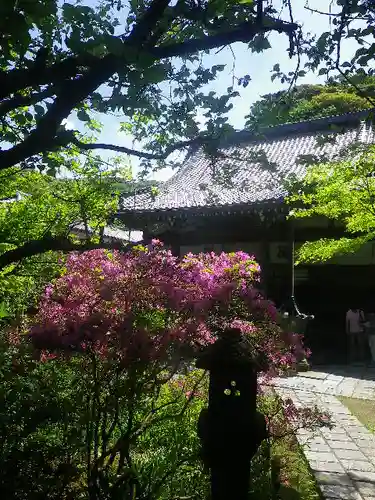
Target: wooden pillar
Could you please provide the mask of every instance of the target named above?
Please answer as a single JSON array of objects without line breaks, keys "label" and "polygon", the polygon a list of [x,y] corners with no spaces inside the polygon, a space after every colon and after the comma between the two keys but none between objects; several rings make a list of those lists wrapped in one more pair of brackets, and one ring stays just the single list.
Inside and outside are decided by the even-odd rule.
[{"label": "wooden pillar", "polygon": [[268,233],[262,238],[261,245],[261,254],[260,258],[261,272],[261,281],[263,290],[267,298],[270,290],[270,279],[272,279],[272,274],[270,254],[270,244],[269,237]]},{"label": "wooden pillar", "polygon": [[151,234],[147,228],[145,228],[143,232],[143,240],[145,244],[149,244],[153,238],[152,234]]},{"label": "wooden pillar", "polygon": [[170,249],[174,256],[180,256],[180,234],[178,226],[173,218],[168,220],[161,222],[150,227],[145,228],[143,235],[144,235],[144,240],[146,244],[150,243],[153,238],[158,239],[165,244],[165,247]]},{"label": "wooden pillar", "polygon": [[286,233],[285,250],[286,267],[285,272],[285,285],[282,292],[283,296],[282,299],[282,303],[285,310],[291,314],[295,312],[294,307],[295,286],[294,271],[294,225],[292,220],[285,221],[286,227],[285,235]]},{"label": "wooden pillar", "polygon": [[181,257],[181,250],[180,239],[179,234],[174,234],[169,246],[173,255],[177,257]]},{"label": "wooden pillar", "polygon": [[270,294],[272,287],[271,281],[272,279],[271,248],[270,250],[271,240],[271,236],[273,229],[271,221],[265,217],[264,217],[262,221],[261,242],[261,253],[260,257],[261,273],[261,280],[262,288],[266,296],[272,300],[274,298]]},{"label": "wooden pillar", "polygon": [[175,218],[170,218],[168,221],[168,229],[165,236],[165,243],[170,249],[173,255],[180,258],[181,235],[180,237],[180,225]]}]

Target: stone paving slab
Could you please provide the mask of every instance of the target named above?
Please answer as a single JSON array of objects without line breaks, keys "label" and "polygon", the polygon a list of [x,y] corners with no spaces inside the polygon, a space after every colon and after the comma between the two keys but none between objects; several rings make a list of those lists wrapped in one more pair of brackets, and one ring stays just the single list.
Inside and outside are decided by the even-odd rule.
[{"label": "stone paving slab", "polygon": [[[300,377],[294,377],[293,383],[286,383],[289,379],[279,379],[275,388],[282,398],[291,398],[297,406],[316,404],[322,409],[331,413],[334,426],[332,430],[325,428],[312,432],[302,428],[297,434],[297,439],[304,449],[306,457],[315,476],[322,494],[326,500],[375,500],[375,436],[368,431],[333,394],[328,394],[323,383],[326,379],[319,375],[317,378],[304,376]],[[355,397],[361,397],[361,381],[357,379],[356,384],[349,383],[360,391],[355,393]],[[375,400],[375,381],[372,396]],[[345,384],[345,380],[340,380],[338,384]],[[315,382],[303,383],[308,380]],[[334,382],[335,378],[328,379]]]},{"label": "stone paving slab", "polygon": [[344,375],[344,368],[334,367],[325,370],[302,372],[295,376],[277,379],[275,383],[276,387],[281,387],[293,389],[304,389],[309,393],[315,393],[331,395],[337,395],[362,399],[375,399],[375,368],[362,366],[346,367],[348,377]]}]

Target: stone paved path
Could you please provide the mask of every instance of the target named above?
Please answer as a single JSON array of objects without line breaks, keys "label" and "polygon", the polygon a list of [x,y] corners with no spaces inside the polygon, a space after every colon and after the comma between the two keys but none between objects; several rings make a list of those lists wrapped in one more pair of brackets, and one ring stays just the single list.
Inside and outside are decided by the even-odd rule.
[{"label": "stone paved path", "polygon": [[276,390],[283,397],[289,397],[298,405],[311,405],[316,404],[323,409],[330,410],[335,426],[332,430],[323,429],[313,433],[303,430],[298,433],[297,437],[300,443],[304,447],[306,456],[308,460],[325,499],[362,500],[375,500],[375,436],[366,429],[335,396],[339,395],[367,399],[375,399],[375,370],[366,370],[359,367],[345,368],[334,367],[323,370],[306,372],[295,377],[277,379],[276,384]]},{"label": "stone paved path", "polygon": [[368,368],[363,366],[358,365],[345,367],[334,366],[306,372],[298,374],[298,376],[279,379],[278,383],[283,385],[283,387],[296,388],[320,393],[367,399],[375,399],[375,367]]}]

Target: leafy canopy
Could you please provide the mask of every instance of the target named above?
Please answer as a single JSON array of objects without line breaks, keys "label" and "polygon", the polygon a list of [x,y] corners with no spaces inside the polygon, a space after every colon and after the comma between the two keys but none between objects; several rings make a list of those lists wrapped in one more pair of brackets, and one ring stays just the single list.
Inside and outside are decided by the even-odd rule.
[{"label": "leafy canopy", "polygon": [[290,195],[289,202],[294,205],[293,216],[298,218],[325,217],[343,226],[346,234],[340,239],[321,239],[317,241],[306,242],[299,251],[299,260],[305,262],[318,262],[331,259],[334,255],[355,252],[364,244],[374,239],[375,235],[375,146],[366,146],[362,145],[352,149],[352,151],[346,151],[345,160],[339,158],[332,162],[313,165],[308,168],[306,178],[294,186],[294,193]]},{"label": "leafy canopy", "polygon": [[231,87],[222,96],[204,92],[204,86],[216,78],[225,67],[219,63],[209,68],[205,68],[198,53],[239,41],[251,44],[255,38],[263,39],[266,33],[274,30],[292,37],[297,27],[293,22],[278,20],[274,7],[250,0],[244,3],[231,0],[213,0],[198,2],[180,0],[172,4],[167,0],[132,1],[128,4],[122,0],[95,1],[89,5],[51,0],[38,0],[34,2],[2,3],[0,28],[4,35],[1,39],[0,72],[0,96],[1,140],[11,144],[10,148],[0,152],[0,164],[3,169],[23,162],[38,161],[50,151],[75,144],[82,150],[98,148],[130,152],[127,148],[87,143],[79,134],[67,130],[62,123],[72,112],[93,131],[100,131],[100,123],[94,119],[93,112],[122,114],[122,130],[137,139],[146,137],[146,152],[131,152],[146,159],[163,159],[174,149],[184,146],[178,141],[197,140],[198,130],[194,117],[197,106],[208,112],[207,133],[226,126],[226,119],[222,117],[231,107],[230,99],[238,94]]},{"label": "leafy canopy", "polygon": [[332,79],[326,85],[320,84],[309,85],[305,84],[297,86],[291,89],[265,95],[251,106],[246,124],[247,128],[266,127],[291,122],[297,122],[312,119],[354,112],[374,107],[375,101],[371,102],[375,96],[375,76],[359,74],[355,76],[351,76],[349,81],[343,78]]},{"label": "leafy canopy", "polygon": [[[163,161],[173,151],[195,143],[201,143],[230,131],[226,115],[233,105],[231,100],[239,94],[232,85],[220,95],[207,89],[207,84],[217,79],[224,67],[221,63],[206,68],[203,56],[212,49],[229,46],[235,42],[245,43],[251,52],[261,52],[271,47],[268,33],[275,32],[289,38],[289,55],[298,61],[305,55],[305,67],[285,75],[279,67],[273,68],[273,77],[291,85],[308,71],[319,71],[320,75],[335,72],[352,75],[370,66],[375,52],[375,46],[371,38],[375,6],[366,0],[335,0],[331,12],[317,14],[323,16],[331,14],[331,30],[316,37],[308,36],[293,20],[293,11],[297,0],[282,0],[282,13],[280,18],[279,2],[255,0],[178,0],[172,3],[167,0],[132,0],[128,3],[121,0],[99,0],[86,4],[54,0],[18,1],[6,0],[0,7],[0,28],[3,35],[0,41],[0,141],[5,145],[0,152],[0,169],[16,166],[38,165],[50,161],[49,153],[74,146],[80,150],[103,149],[132,154],[141,158],[144,166],[151,160]],[[101,128],[97,113],[115,113],[119,118],[122,130],[143,143],[144,149],[140,151],[112,144],[101,144],[87,139],[76,131],[67,130],[63,121],[73,112],[93,134],[99,132]],[[349,62],[341,60],[341,42],[353,38],[360,46]],[[205,131],[200,132],[194,119],[199,108],[207,119]],[[248,85],[251,75],[246,75],[237,81],[244,86]]]},{"label": "leafy canopy", "polygon": [[60,179],[34,171],[19,171],[16,167],[0,175],[0,224],[0,299],[10,314],[24,310],[34,302],[42,288],[60,270],[58,251],[82,249],[99,244],[103,241],[103,230],[109,219],[117,211],[119,192],[125,188],[119,182],[120,174],[124,182],[130,175],[129,171],[121,167],[108,171],[103,171],[100,162],[93,156],[81,165],[77,160],[71,160],[69,178]]}]

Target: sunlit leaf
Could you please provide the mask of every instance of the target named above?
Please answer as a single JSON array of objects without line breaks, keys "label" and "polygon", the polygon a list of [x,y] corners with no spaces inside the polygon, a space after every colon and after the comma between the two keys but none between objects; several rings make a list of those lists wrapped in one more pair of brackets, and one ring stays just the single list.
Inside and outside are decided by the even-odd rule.
[{"label": "sunlit leaf", "polygon": [[81,121],[82,121],[86,122],[90,120],[90,116],[89,115],[86,111],[82,109],[77,112],[77,118]]}]

